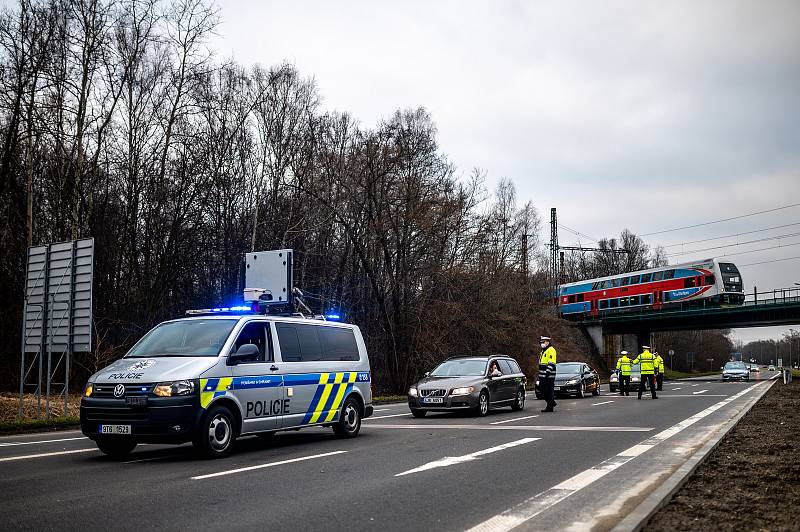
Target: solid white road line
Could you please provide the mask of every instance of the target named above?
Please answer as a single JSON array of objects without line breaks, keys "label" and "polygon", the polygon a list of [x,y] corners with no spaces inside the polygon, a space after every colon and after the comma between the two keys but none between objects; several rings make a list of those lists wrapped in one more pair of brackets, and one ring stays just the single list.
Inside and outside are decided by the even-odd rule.
[{"label": "solid white road line", "polygon": [[495,425],[502,424],[528,419],[539,417],[539,415],[530,415],[532,416],[528,416],[510,419],[501,421],[491,422],[490,425]]},{"label": "solid white road line", "polygon": [[5,447],[26,445],[41,444],[45,444],[54,442],[58,442],[80,440],[89,439],[85,437],[74,437],[72,438],[64,438],[47,440],[24,442],[0,442],[0,447]]},{"label": "solid white road line", "polygon": [[397,477],[438,468],[446,467],[475,460],[483,456],[496,452],[539,440],[541,438],[525,438],[514,441],[465,455],[456,457],[448,457],[428,463],[418,467],[395,475]]},{"label": "solid white road line", "polygon": [[450,429],[467,430],[513,430],[536,431],[573,431],[608,432],[650,432],[654,428],[642,427],[608,426],[540,426],[518,425],[477,425],[455,424],[370,424],[369,429],[409,429],[416,430],[441,429],[446,430]]},{"label": "solid white road line", "polygon": [[694,392],[693,391],[693,395],[703,394],[709,391],[706,389],[698,391]]},{"label": "solid white road line", "polygon": [[728,394],[705,394],[701,396],[697,395],[697,392],[693,392],[692,394],[663,394],[659,395],[659,398],[666,397],[664,398],[669,398],[682,397],[680,398],[691,397],[699,398],[706,397],[728,397]]},{"label": "solid white road line", "polygon": [[517,505],[469,529],[470,532],[493,532],[510,530],[537,516],[549,508],[630,461],[672,436],[691,426],[712,413],[756,388],[754,385],[733,396],[721,401],[632,447],[570,478],[551,488],[540,493]]},{"label": "solid white road line", "polygon": [[44,453],[28,455],[0,458],[0,462],[14,461],[18,460],[38,458],[71,454],[78,453],[93,451],[99,451],[96,447],[94,448],[82,449]]},{"label": "solid white road line", "polygon": [[607,401],[596,403],[594,403],[590,406],[595,406],[607,404],[615,402],[612,400],[611,401]]},{"label": "solid white road line", "polygon": [[388,418],[401,417],[411,416],[413,414],[409,413],[401,413],[403,414],[398,414],[379,416],[376,417],[374,416],[367,418],[364,419],[365,422],[368,421],[379,419],[384,419]]},{"label": "solid white road line", "polygon": [[309,460],[316,459],[349,452],[345,450],[340,450],[331,452],[307,456],[252,466],[203,475],[191,477],[192,480],[199,480],[255,470],[265,468],[273,467],[286,464]]}]

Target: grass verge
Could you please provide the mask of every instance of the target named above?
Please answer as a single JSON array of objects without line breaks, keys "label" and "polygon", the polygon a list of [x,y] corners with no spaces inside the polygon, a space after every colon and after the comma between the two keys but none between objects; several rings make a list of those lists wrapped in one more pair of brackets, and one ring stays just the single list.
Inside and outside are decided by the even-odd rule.
[{"label": "grass verge", "polygon": [[77,427],[80,423],[79,416],[65,416],[46,419],[30,419],[6,420],[0,421],[0,434],[11,434],[48,429],[60,429]]}]

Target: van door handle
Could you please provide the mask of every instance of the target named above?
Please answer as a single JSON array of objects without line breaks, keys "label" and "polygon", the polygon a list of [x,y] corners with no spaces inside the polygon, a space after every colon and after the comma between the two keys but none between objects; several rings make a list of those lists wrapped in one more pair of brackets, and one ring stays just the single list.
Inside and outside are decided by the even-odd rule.
[{"label": "van door handle", "polygon": [[269,369],[272,371],[277,371],[279,368],[273,364],[274,365],[271,365]]}]

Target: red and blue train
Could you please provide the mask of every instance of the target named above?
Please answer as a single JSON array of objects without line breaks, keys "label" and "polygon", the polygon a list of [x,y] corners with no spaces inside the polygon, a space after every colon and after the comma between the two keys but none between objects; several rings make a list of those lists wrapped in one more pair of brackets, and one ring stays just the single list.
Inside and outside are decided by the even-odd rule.
[{"label": "red and blue train", "polygon": [[673,307],[734,306],[743,304],[745,297],[741,275],[735,265],[714,259],[673,265],[559,285],[559,313],[565,319],[582,319],[633,311],[654,310]]}]

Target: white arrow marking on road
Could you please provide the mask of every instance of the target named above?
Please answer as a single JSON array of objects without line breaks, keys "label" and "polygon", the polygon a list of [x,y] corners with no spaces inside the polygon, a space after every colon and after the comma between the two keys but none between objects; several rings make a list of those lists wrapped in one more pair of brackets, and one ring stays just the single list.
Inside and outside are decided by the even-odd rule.
[{"label": "white arrow marking on road", "polygon": [[610,401],[601,402],[597,403],[593,403],[592,406],[596,406],[601,405],[612,403],[615,402],[612,400]]},{"label": "white arrow marking on road", "polygon": [[455,457],[447,457],[395,475],[397,477],[437,468],[446,467],[466,462],[475,460],[482,456],[535,441],[541,438],[524,438],[521,439],[466,455]]},{"label": "white arrow marking on road", "polygon": [[95,448],[83,449],[72,450],[38,454],[28,455],[0,458],[0,462],[12,461],[19,460],[54,456],[63,455],[93,451],[99,451],[96,447]]},{"label": "white arrow marking on road", "polygon": [[242,472],[265,468],[319,458],[340,454],[349,452],[344,450],[340,450],[331,452],[307,456],[262,464],[254,466],[246,467],[215,473],[191,477],[192,480],[198,480],[222,476]]},{"label": "white arrow marking on road", "polygon": [[708,390],[706,389],[698,391],[692,393],[695,395],[702,394],[708,392]]},{"label": "white arrow marking on road", "polygon": [[495,425],[502,424],[528,419],[539,417],[538,415],[530,415],[532,416],[527,416],[523,417],[510,419],[501,421],[491,422],[490,425]]}]

